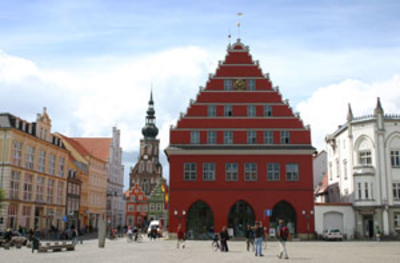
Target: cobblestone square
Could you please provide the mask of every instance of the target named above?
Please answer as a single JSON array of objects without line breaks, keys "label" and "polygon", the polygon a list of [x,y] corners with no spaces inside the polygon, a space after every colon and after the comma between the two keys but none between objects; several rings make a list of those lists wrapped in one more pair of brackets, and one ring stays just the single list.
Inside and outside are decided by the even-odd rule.
[{"label": "cobblestone square", "polygon": [[[211,241],[187,241],[185,249],[176,249],[176,241],[172,240],[159,240],[151,242],[146,238],[143,243],[127,243],[126,239],[123,238],[113,241],[106,240],[106,247],[103,249],[98,249],[98,240],[91,240],[87,241],[82,245],[77,245],[76,251],[68,252],[57,252],[39,253],[32,254],[30,250],[24,247],[21,249],[0,250],[1,262],[89,262],[97,263],[102,262],[198,262],[204,263],[223,262],[281,262],[276,256],[279,250],[279,246],[277,242],[267,242],[267,249],[263,251],[265,256],[263,257],[255,257],[253,253],[245,251],[245,245],[244,241],[235,241],[229,242],[230,253],[213,252],[211,248]],[[400,262],[400,242],[288,242],[287,246],[290,259],[282,262],[395,262]]]}]

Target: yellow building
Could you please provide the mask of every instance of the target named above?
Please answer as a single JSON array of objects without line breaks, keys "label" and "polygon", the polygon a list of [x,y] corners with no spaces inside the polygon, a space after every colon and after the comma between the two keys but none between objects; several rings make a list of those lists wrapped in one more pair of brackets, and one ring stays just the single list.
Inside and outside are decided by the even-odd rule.
[{"label": "yellow building", "polygon": [[4,189],[6,197],[0,208],[0,231],[8,227],[16,229],[20,226],[27,228],[37,228],[41,230],[47,230],[53,225],[59,228],[63,228],[63,218],[65,214],[65,201],[68,153],[61,140],[51,134],[51,121],[44,107],[43,113],[37,115],[37,121],[30,123],[8,113],[0,113],[0,188]]},{"label": "yellow building", "polygon": [[[90,145],[86,145],[82,138],[69,138],[65,136],[61,136],[61,137],[67,148],[71,152],[72,156],[81,162],[86,164],[88,169],[88,177],[83,176],[80,178],[82,181],[81,212],[82,212],[82,206],[85,207],[84,214],[85,219],[82,221],[91,229],[96,229],[100,218],[105,217],[106,209],[106,200],[107,176],[106,161],[91,151]],[[87,198],[83,196],[87,194]]]}]

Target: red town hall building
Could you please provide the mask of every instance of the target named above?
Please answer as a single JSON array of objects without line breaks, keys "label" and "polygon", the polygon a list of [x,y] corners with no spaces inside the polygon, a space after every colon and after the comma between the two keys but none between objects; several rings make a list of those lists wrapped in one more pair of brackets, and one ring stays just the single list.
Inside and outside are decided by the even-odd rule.
[{"label": "red town hall building", "polygon": [[273,87],[268,75],[263,73],[257,61],[253,61],[248,46],[243,45],[238,38],[236,43],[228,46],[227,54],[224,62],[220,62],[215,75],[211,74],[205,88],[200,87],[196,100],[192,100],[186,114],[182,114],[175,127],[170,128],[170,143],[165,151],[170,164],[170,180],[169,229],[170,233],[176,232],[180,222],[184,225],[189,238],[203,238],[209,232],[219,232],[224,225],[232,229],[235,237],[245,236],[245,226],[261,219],[267,228],[275,229],[278,219],[284,219],[292,233],[301,238],[314,231],[313,210],[313,184],[312,155],[315,150],[312,146],[309,127],[304,126],[298,114],[294,114],[287,100],[283,100],[278,87]]}]

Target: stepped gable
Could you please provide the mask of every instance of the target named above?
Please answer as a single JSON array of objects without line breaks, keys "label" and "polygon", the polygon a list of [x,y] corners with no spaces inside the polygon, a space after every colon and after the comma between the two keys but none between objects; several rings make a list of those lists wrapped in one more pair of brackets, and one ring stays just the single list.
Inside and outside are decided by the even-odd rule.
[{"label": "stepped gable", "polygon": [[[268,75],[263,73],[258,61],[254,61],[250,54],[249,47],[244,45],[239,38],[236,43],[228,46],[227,53],[224,61],[220,61],[215,73],[210,75],[205,87],[201,87],[195,100],[191,100],[186,113],[181,114],[176,126],[171,126],[170,145],[190,144],[190,130],[195,129],[201,131],[200,144],[206,144],[206,130],[219,129],[222,133],[222,129],[233,129],[235,133],[245,133],[250,129],[257,129],[257,144],[263,144],[263,139],[261,133],[265,130],[274,130],[274,143],[279,144],[279,131],[284,130],[290,131],[291,140],[290,144],[311,145],[311,139],[309,127],[305,127],[298,113],[294,113],[287,100],[283,99],[278,87],[274,87]],[[234,144],[246,144],[244,135],[234,136]],[[208,116],[208,105],[216,105],[216,116]],[[232,106],[232,116],[224,116],[224,108],[227,104]],[[250,105],[256,107],[256,116],[248,116],[248,109]],[[264,110],[266,105],[272,107],[272,116],[265,116]],[[251,82],[255,82],[255,88],[250,86]],[[220,138],[216,144],[221,144]],[[224,136],[218,133],[217,137]],[[231,81],[231,86],[227,87]]]}]

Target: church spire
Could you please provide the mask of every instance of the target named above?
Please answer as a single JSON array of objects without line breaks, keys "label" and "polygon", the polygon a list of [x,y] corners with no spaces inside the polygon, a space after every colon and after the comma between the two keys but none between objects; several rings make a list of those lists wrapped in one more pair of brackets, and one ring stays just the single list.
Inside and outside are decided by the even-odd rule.
[{"label": "church spire", "polygon": [[149,105],[148,109],[146,113],[147,113],[145,124],[145,125],[142,129],[142,135],[143,133],[145,139],[155,139],[158,134],[158,129],[155,124],[155,114],[153,98],[152,92],[151,90]]},{"label": "church spire", "polygon": [[349,102],[348,107],[347,121],[350,122],[353,120],[353,115],[351,105]]},{"label": "church spire", "polygon": [[377,116],[379,114],[383,114],[383,110],[380,100],[379,96],[377,99],[377,105],[374,111],[374,115]]}]

